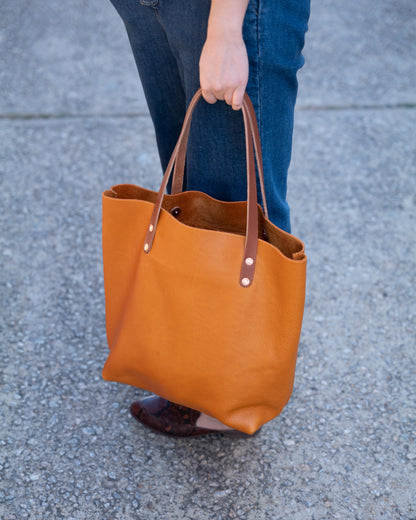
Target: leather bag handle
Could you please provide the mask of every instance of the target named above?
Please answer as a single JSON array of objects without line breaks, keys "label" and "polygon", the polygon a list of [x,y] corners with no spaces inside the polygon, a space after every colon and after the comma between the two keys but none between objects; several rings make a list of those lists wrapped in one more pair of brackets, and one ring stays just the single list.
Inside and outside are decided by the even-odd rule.
[{"label": "leather bag handle", "polygon": [[[249,110],[247,103],[243,103],[242,111],[243,115],[245,133],[246,151],[247,179],[247,211],[246,232],[244,254],[240,274],[240,286],[245,287],[250,286],[253,280],[257,254],[258,228],[258,214],[256,177],[254,157],[253,142],[251,130]],[[151,251],[164,196],[165,191],[180,149],[186,135],[189,135],[189,130],[192,114],[198,101],[203,94],[200,88],[195,94],[190,103],[187,110],[182,128],[178,140],[166,169],[155,203],[147,231],[143,248],[146,255]]]},{"label": "leather bag handle", "polygon": [[[246,106],[249,118],[251,135],[253,140],[258,167],[258,171],[262,198],[264,211],[266,218],[268,218],[268,211],[265,190],[263,167],[262,154],[258,127],[256,115],[250,98],[245,91],[243,102]],[[172,184],[171,194],[176,194],[183,191],[183,183],[186,152],[190,128],[190,124],[188,124],[185,130],[184,136],[178,151],[177,158],[175,162]]]}]

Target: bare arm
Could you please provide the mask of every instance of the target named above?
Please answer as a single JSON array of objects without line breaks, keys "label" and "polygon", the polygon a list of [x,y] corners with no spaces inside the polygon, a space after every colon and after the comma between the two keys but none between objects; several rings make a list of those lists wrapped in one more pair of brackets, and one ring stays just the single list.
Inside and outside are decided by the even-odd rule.
[{"label": "bare arm", "polygon": [[214,103],[218,100],[224,100],[236,110],[241,109],[244,93],[248,80],[248,60],[246,47],[242,35],[242,30],[244,18],[249,0],[212,0],[208,23],[207,36],[201,55],[199,64],[200,72],[200,82],[203,96],[207,102]]}]

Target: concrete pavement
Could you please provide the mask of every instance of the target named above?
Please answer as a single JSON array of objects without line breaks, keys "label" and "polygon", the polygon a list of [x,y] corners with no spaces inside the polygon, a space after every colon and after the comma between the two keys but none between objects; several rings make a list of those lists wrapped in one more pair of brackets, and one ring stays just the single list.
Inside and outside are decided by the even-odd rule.
[{"label": "concrete pavement", "polygon": [[0,142],[1,200],[0,225],[1,357],[0,519],[5,520],[29,519],[102,520],[223,520],[231,518],[247,520],[416,519],[416,372],[415,368],[416,148],[415,4],[411,0],[345,3],[340,0],[317,0],[313,5],[305,55],[307,63],[299,75],[300,87],[289,188],[294,233],[305,241],[309,260],[307,298],[294,393],[288,407],[252,441],[200,438],[191,441],[162,438],[142,428],[129,415],[128,404],[144,392],[100,379],[106,351],[101,253],[101,191],[118,182],[132,182],[156,189],[161,173],[151,124],[123,26],[109,2],[75,0],[70,3],[18,0],[0,4]]}]

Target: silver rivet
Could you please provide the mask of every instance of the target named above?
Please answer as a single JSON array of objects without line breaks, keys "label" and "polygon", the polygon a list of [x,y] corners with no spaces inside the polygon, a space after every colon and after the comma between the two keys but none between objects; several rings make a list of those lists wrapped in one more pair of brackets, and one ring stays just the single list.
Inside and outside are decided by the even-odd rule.
[{"label": "silver rivet", "polygon": [[250,282],[249,278],[243,278],[241,281],[241,282],[243,286],[247,286],[251,283]]},{"label": "silver rivet", "polygon": [[149,227],[149,231],[152,232],[154,228],[155,227],[151,224]]},{"label": "silver rivet", "polygon": [[147,243],[145,243],[144,247],[144,251],[147,252],[149,248],[149,244]]},{"label": "silver rivet", "polygon": [[246,258],[245,261],[246,265],[250,265],[249,266],[253,265],[254,261],[254,259],[250,257]]}]

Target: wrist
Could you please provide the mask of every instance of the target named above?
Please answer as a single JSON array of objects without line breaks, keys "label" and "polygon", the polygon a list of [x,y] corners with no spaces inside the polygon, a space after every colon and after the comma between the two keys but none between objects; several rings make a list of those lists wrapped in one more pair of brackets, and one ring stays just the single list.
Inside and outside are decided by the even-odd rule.
[{"label": "wrist", "polygon": [[242,39],[242,31],[246,9],[247,11],[248,0],[212,0],[207,30],[207,37],[225,37],[228,39]]}]

